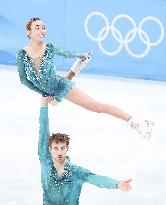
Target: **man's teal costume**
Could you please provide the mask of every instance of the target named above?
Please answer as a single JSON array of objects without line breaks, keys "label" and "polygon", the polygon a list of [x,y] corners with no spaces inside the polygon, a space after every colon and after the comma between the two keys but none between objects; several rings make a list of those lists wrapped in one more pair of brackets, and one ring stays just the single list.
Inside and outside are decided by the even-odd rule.
[{"label": "man's teal costume", "polygon": [[97,175],[86,169],[71,163],[67,156],[67,162],[65,166],[63,175],[59,176],[54,165],[52,157],[49,150],[48,144],[49,130],[48,107],[40,107],[40,116],[39,123],[40,121],[39,138],[38,151],[41,168],[41,180],[43,191],[43,205],[79,205],[79,199],[82,187],[85,182],[95,185],[98,187],[103,188],[112,189],[110,188],[117,189],[118,181],[105,176],[101,176]]}]

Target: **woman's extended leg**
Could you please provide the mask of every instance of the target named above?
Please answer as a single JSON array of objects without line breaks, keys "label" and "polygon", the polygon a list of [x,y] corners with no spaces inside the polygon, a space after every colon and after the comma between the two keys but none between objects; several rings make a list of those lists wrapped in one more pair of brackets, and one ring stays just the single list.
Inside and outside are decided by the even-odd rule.
[{"label": "woman's extended leg", "polygon": [[131,116],[122,110],[112,105],[106,104],[101,103],[95,100],[79,89],[75,87],[73,87],[71,91],[70,91],[66,97],[66,99],[88,110],[95,112],[101,113],[105,113],[121,119],[127,121],[129,121],[131,118]]},{"label": "woman's extended leg", "polygon": [[148,139],[151,137],[154,123],[148,120],[143,119],[139,119],[132,117],[128,114],[122,110],[112,105],[105,104],[98,102],[79,89],[75,87],[73,87],[66,97],[66,99],[88,110],[95,112],[101,113],[105,113],[113,116],[126,121],[130,127],[138,131],[142,137]]}]

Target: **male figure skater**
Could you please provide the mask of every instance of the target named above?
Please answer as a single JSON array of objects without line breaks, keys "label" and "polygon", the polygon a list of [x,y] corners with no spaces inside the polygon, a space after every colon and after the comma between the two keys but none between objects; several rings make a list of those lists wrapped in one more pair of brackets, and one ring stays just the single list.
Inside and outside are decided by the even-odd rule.
[{"label": "male figure skater", "polygon": [[41,103],[39,124],[40,122],[39,135],[39,139],[38,150],[39,158],[41,166],[41,180],[43,191],[43,205],[79,205],[79,199],[82,187],[85,182],[95,185],[100,188],[115,189],[119,189],[123,191],[129,191],[131,188],[130,183],[131,179],[123,181],[118,181],[109,177],[105,176],[101,176],[97,175],[86,169],[71,163],[69,157],[66,155],[69,148],[69,142],[70,138],[65,134],[57,133],[50,136],[49,131],[48,106],[49,101],[48,97],[42,97]]}]

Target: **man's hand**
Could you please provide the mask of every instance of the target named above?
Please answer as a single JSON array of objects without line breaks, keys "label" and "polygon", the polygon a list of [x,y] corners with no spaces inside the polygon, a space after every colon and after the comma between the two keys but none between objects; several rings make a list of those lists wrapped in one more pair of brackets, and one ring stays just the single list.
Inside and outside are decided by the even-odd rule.
[{"label": "man's hand", "polygon": [[[53,104],[54,100],[55,101],[53,96],[45,96],[47,97],[42,97],[41,100],[41,106],[48,106],[48,103]],[[55,102],[55,104],[56,104],[56,103]]]},{"label": "man's hand", "polygon": [[122,190],[120,191],[125,191],[126,192],[130,190],[131,189],[130,182],[133,180],[131,179],[128,180],[120,181],[118,185],[118,189]]}]

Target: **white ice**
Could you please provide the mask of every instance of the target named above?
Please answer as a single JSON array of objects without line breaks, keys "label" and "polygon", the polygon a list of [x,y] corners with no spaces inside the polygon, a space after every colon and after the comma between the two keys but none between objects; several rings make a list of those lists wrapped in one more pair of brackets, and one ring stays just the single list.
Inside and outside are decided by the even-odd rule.
[{"label": "white ice", "polygon": [[[132,190],[128,193],[117,190],[113,190],[101,189],[89,184],[84,184],[80,199],[80,205],[166,205],[166,103],[166,82],[100,76],[96,76],[80,74],[75,80],[78,87],[86,92],[93,97],[100,101],[116,105],[135,116],[151,119],[155,121],[155,127],[153,137],[150,141],[141,138],[136,131],[131,131],[125,122],[110,116],[103,114],[92,113],[65,100],[56,107],[49,107],[50,128],[51,132],[63,132],[69,134],[71,138],[71,142],[69,154],[72,162],[101,175],[105,175],[120,180],[132,178]],[[0,205],[42,205],[42,191],[40,181],[40,169],[37,152],[38,134],[38,122],[40,103],[40,96],[28,89],[19,82],[17,71],[11,70],[9,66],[0,65],[0,70]]]}]

